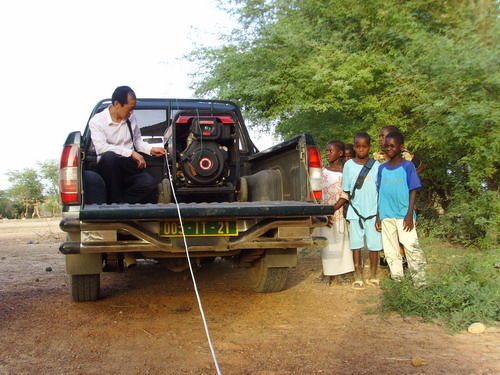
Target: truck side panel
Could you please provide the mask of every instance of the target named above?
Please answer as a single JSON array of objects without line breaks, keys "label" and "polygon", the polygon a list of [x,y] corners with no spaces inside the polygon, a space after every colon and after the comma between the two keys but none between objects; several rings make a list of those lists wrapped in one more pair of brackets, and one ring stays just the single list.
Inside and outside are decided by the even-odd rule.
[{"label": "truck side panel", "polygon": [[[303,201],[308,201],[309,191],[309,186],[306,155],[307,155],[306,136],[302,135],[293,139],[294,140],[284,142],[278,145],[254,155],[250,160],[252,175],[246,177],[249,182],[252,181],[252,184],[249,183],[249,198],[253,195],[260,195],[254,193],[260,184],[272,190],[275,198],[270,200]],[[268,180],[272,175],[272,182]],[[255,200],[265,200],[263,199],[252,199]]]}]

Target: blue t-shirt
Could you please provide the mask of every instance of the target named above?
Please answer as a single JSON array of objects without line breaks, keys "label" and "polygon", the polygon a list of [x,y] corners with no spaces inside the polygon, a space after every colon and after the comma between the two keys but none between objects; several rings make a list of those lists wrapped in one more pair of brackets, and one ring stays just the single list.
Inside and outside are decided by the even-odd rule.
[{"label": "blue t-shirt", "polygon": [[403,219],[408,213],[410,191],[416,189],[420,189],[422,185],[413,163],[405,160],[401,164],[395,167],[389,167],[389,163],[382,164],[378,170],[378,185],[379,199],[378,203],[379,207],[379,214],[380,220],[387,218]]},{"label": "blue t-shirt", "polygon": [[[351,203],[364,218],[377,214],[377,175],[380,164],[376,160],[366,177],[361,189],[357,189],[354,198]],[[354,186],[361,171],[364,166],[354,162],[354,159],[351,159],[344,165],[342,181],[342,189],[352,195]],[[358,220],[360,219],[349,204],[346,220]]]}]

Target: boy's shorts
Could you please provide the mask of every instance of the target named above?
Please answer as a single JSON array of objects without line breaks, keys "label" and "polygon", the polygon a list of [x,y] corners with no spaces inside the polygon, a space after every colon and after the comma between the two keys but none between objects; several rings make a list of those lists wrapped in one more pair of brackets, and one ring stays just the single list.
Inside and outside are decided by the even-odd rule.
[{"label": "boy's shorts", "polygon": [[364,239],[366,235],[366,246],[368,250],[373,251],[379,251],[383,248],[382,244],[382,240],[381,233],[377,231],[375,226],[376,218],[374,218],[367,220],[363,222],[363,228],[361,228],[358,220],[349,220],[350,224],[349,228],[350,246],[351,249],[354,250],[363,248],[365,243]]}]

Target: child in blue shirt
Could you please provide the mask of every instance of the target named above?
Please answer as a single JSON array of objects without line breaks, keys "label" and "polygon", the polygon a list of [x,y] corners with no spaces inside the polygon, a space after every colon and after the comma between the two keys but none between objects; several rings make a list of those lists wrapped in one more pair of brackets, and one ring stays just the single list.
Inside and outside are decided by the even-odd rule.
[{"label": "child in blue shirt", "polygon": [[399,132],[391,132],[386,136],[384,150],[390,160],[379,167],[378,172],[378,206],[377,229],[382,231],[382,238],[385,256],[393,279],[401,279],[404,275],[402,257],[399,248],[399,242],[404,246],[408,264],[415,285],[420,286],[425,283],[425,261],[423,253],[418,244],[418,238],[414,223],[415,217],[414,209],[417,190],[421,188],[421,183],[413,163],[404,159],[402,153],[404,146],[404,136]]},{"label": "child in blue shirt", "polygon": [[376,185],[378,168],[380,164],[376,160],[365,178],[361,189],[353,190],[359,175],[370,159],[369,154],[371,147],[371,141],[370,136],[366,133],[357,133],[354,139],[354,149],[356,154],[355,158],[347,161],[344,166],[342,185],[342,189],[349,194],[349,206],[346,219],[351,223],[349,227],[350,235],[350,247],[353,253],[353,257],[355,269],[355,280],[352,286],[355,289],[364,289],[363,270],[361,251],[366,241],[366,246],[369,251],[370,267],[370,277],[367,281],[368,284],[378,286],[380,283],[376,276],[379,251],[382,250],[381,234],[376,230],[375,225],[377,210],[377,189]]}]

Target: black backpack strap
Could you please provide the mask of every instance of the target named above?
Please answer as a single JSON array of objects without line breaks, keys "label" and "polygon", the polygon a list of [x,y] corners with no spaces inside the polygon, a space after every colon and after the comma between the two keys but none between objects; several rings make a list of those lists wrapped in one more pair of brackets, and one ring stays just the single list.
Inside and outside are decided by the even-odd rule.
[{"label": "black backpack strap", "polygon": [[364,228],[363,222],[364,222],[373,218],[377,216],[375,215],[377,214],[371,215],[367,217],[362,216],[354,206],[353,206],[351,202],[350,205],[356,214],[359,218],[361,220],[358,220],[359,224],[362,229]]},{"label": "black backpack strap", "polygon": [[359,174],[354,187],[353,194],[356,189],[361,189],[368,174],[375,162],[375,160],[373,159],[369,159],[365,164]]},{"label": "black backpack strap", "polygon": [[369,159],[360,172],[358,176],[352,192],[351,192],[349,200],[349,204],[352,208],[356,215],[360,218],[359,222],[360,228],[364,228],[363,222],[367,220],[372,219],[377,214],[366,217],[362,216],[359,212],[354,206],[352,202],[355,196],[356,190],[361,189],[368,174],[375,163],[375,159]]},{"label": "black backpack strap", "polygon": [[131,123],[129,119],[126,120],[129,131],[132,141],[133,148],[136,153],[137,151],[137,150],[134,143],[134,139],[131,127]]}]

